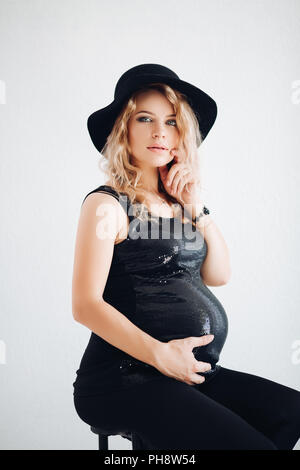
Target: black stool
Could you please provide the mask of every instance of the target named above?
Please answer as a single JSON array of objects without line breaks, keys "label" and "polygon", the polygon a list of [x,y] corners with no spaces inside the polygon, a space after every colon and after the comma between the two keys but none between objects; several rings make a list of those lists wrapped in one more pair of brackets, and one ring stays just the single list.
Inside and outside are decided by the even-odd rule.
[{"label": "black stool", "polygon": [[109,450],[108,443],[108,437],[112,435],[120,435],[120,436],[129,440],[132,442],[132,450],[139,450],[143,449],[143,444],[141,438],[136,434],[138,433],[128,431],[128,432],[121,431],[109,432],[104,430],[99,427],[90,426],[91,431],[94,433],[98,435],[98,446],[99,450]]}]

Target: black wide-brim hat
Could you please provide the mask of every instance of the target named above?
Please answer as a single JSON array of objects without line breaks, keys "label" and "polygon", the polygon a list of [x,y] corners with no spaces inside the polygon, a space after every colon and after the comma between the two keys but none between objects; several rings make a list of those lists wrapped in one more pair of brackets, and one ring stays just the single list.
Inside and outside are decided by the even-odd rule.
[{"label": "black wide-brim hat", "polygon": [[116,85],[114,95],[114,101],[107,106],[94,112],[88,117],[87,124],[88,130],[93,143],[99,152],[101,152],[112,129],[116,119],[125,103],[136,90],[142,86],[154,82],[164,83],[179,91],[185,95],[198,120],[199,126],[203,142],[215,122],[217,115],[217,107],[216,103],[210,96],[200,89],[193,85],[180,79],[176,73],[167,67],[157,64],[143,64],[134,67],[126,71],[119,79]]}]

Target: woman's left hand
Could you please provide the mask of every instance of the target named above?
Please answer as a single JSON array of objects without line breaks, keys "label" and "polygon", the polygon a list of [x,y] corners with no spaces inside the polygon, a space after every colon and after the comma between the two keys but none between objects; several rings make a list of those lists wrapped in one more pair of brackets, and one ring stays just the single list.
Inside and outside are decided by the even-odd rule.
[{"label": "woman's left hand", "polygon": [[174,163],[168,172],[167,164],[159,168],[160,176],[166,192],[176,199],[179,203],[186,204],[197,204],[201,203],[200,196],[199,180],[197,173],[184,162],[177,149],[172,149],[171,153],[174,157]]}]

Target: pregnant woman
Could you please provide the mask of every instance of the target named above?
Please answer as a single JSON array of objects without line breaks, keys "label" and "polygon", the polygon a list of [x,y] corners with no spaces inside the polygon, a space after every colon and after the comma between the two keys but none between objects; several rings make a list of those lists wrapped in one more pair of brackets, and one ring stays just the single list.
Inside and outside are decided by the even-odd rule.
[{"label": "pregnant woman", "polygon": [[228,318],[221,304],[207,286],[226,285],[230,276],[229,252],[221,233],[201,199],[197,149],[206,137],[216,120],[217,108],[215,101],[200,89],[182,80],[169,68],[156,64],[143,64],[132,68],[123,74],[116,85],[114,101],[108,106],[93,113],[88,120],[88,129],[94,145],[105,157],[107,181],[86,195],[82,203],[76,241],[72,291],[73,317],[91,331],[90,339],[81,360],[74,385],[74,405],[79,417],[86,423],[109,431],[137,432],[145,449],[293,449],[300,435],[300,392],[262,377],[221,367],[219,357],[228,333]]}]

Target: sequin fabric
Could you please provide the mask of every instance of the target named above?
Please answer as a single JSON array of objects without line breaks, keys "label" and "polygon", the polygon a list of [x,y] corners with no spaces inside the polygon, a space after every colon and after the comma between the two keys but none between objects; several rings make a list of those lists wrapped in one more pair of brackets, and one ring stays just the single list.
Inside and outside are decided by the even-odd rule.
[{"label": "sequin fabric", "polygon": [[[115,245],[111,266],[103,296],[105,300],[116,308],[137,326],[150,335],[162,342],[194,336],[214,334],[214,340],[205,346],[200,346],[193,349],[194,356],[197,360],[211,363],[211,370],[200,374],[206,378],[206,383],[214,377],[221,367],[218,363],[220,354],[228,334],[228,321],[226,313],[220,302],[202,281],[200,269],[207,254],[207,245],[201,233],[193,227],[191,223],[183,223],[177,218],[171,219],[153,216],[150,221],[140,221],[136,216],[136,209],[132,207],[126,195],[118,193],[108,185],[102,185],[86,195],[96,192],[104,192],[110,194],[120,202],[129,217],[129,232],[126,239]],[[160,377],[162,373],[150,365],[136,359],[108,343],[92,331],[90,339],[81,361],[74,386],[74,394],[83,396],[107,393],[124,389]]]}]

